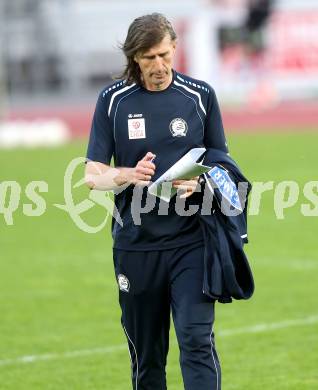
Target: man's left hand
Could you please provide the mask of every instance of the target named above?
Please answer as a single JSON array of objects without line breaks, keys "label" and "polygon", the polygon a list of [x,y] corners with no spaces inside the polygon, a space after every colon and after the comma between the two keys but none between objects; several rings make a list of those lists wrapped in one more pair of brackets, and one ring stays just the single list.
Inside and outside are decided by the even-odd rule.
[{"label": "man's left hand", "polygon": [[175,180],[172,182],[174,189],[175,187],[178,191],[182,190],[181,193],[180,198],[186,198],[192,195],[195,191],[198,185],[198,183],[199,177],[195,177],[188,180]]}]

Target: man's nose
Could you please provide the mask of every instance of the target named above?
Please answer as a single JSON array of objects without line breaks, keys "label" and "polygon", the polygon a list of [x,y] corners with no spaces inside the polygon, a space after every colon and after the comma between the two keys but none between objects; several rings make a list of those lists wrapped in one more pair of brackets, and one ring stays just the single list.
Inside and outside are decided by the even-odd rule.
[{"label": "man's nose", "polygon": [[163,58],[159,56],[156,56],[155,59],[155,65],[158,70],[162,70],[163,68]]}]

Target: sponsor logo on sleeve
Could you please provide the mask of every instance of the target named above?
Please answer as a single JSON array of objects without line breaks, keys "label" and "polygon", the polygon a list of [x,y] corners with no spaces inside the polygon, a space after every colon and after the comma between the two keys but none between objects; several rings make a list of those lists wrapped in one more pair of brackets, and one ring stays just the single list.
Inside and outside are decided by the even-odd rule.
[{"label": "sponsor logo on sleeve", "polygon": [[235,184],[230,177],[227,172],[219,167],[215,166],[215,167],[211,169],[208,174],[211,178],[219,190],[223,198],[224,198],[236,209],[242,211],[242,207],[240,201],[238,191]]}]

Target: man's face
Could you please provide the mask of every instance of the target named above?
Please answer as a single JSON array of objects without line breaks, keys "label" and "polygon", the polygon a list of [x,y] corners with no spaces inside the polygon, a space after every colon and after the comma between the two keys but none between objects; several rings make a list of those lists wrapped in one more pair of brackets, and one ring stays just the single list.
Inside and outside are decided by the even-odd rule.
[{"label": "man's face", "polygon": [[173,60],[176,46],[176,42],[171,40],[171,38],[168,33],[161,42],[145,52],[136,55],[134,59],[139,65],[142,75],[142,77],[145,87],[150,90],[159,90],[167,88],[171,82],[172,78],[172,74]]}]

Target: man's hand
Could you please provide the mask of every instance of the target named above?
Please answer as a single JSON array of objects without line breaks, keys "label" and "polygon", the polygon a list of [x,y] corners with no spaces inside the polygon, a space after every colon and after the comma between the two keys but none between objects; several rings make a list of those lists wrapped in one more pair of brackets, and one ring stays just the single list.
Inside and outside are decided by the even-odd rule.
[{"label": "man's hand", "polygon": [[180,194],[180,198],[186,198],[192,195],[195,191],[198,185],[198,183],[199,177],[195,177],[188,180],[175,180],[172,182],[174,189],[175,187],[178,191],[180,190],[184,190],[181,192],[183,192],[181,196]]},{"label": "man's hand", "polygon": [[85,172],[85,182],[90,189],[94,189],[107,191],[112,190],[117,190],[122,186],[126,186],[131,184],[143,186],[147,186],[155,172],[155,165],[152,161],[156,156],[149,151],[137,164],[135,168],[119,167],[114,168],[103,163],[92,161],[87,162]]},{"label": "man's hand", "polygon": [[151,179],[154,174],[156,169],[155,164],[151,161],[156,157],[153,153],[149,152],[137,163],[136,168],[128,168],[125,173],[127,177],[127,181],[131,184],[142,186],[147,186],[150,182]]}]

